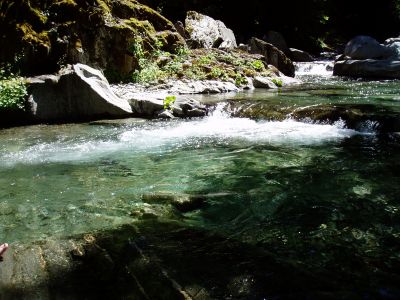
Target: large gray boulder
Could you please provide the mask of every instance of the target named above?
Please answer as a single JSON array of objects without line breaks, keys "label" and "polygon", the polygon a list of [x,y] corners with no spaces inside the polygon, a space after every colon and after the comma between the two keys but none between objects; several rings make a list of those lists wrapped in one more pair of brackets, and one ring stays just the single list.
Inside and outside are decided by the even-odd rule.
[{"label": "large gray boulder", "polygon": [[188,44],[194,48],[236,48],[237,46],[235,35],[231,29],[227,28],[223,22],[214,19],[208,16],[198,13],[194,11],[188,11],[185,21],[185,29],[189,36]]},{"label": "large gray boulder", "polygon": [[369,36],[364,36],[360,35],[355,37],[349,41],[346,45],[344,53],[346,56],[356,60],[371,59],[384,59],[388,58],[392,55],[392,51],[386,46],[381,44],[373,38]]},{"label": "large gray boulder", "polygon": [[335,63],[333,73],[333,75],[372,78],[400,78],[400,38],[395,38],[387,39],[384,44],[380,44],[374,39],[368,36],[357,36],[347,43],[344,55],[339,58]]},{"label": "large gray boulder", "polygon": [[400,60],[384,60],[368,59],[366,60],[345,60],[337,61],[334,66],[333,73],[334,75],[343,76],[373,78],[400,78]]},{"label": "large gray boulder", "polygon": [[286,76],[294,77],[295,73],[295,67],[292,61],[281,51],[277,48],[271,44],[257,38],[252,37],[249,42],[250,53],[259,54],[263,55],[266,63],[274,66]]},{"label": "large gray boulder", "polygon": [[65,121],[87,119],[94,119],[104,117],[118,118],[125,117],[132,114],[132,109],[127,101],[116,96],[111,90],[107,80],[101,72],[86,65],[80,64],[76,64],[63,70],[57,75],[47,75],[30,78],[28,79],[29,87],[29,102],[33,118],[37,121]]}]

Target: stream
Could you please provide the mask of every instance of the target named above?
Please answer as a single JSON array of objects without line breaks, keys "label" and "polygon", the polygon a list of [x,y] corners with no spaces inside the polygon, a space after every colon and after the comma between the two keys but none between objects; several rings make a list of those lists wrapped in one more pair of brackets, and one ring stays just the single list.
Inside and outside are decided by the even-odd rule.
[{"label": "stream", "polygon": [[234,94],[192,96],[214,106],[207,117],[182,120],[146,120],[142,119],[108,120],[79,124],[25,126],[0,130],[0,242],[24,243],[114,229],[127,224],[134,224],[141,231],[139,248],[157,258],[170,275],[183,286],[200,286],[206,290],[208,299],[397,299],[400,295],[400,94],[400,81],[368,81],[333,77],[323,61],[312,64],[298,64],[297,73],[303,84],[273,91],[258,90]]}]

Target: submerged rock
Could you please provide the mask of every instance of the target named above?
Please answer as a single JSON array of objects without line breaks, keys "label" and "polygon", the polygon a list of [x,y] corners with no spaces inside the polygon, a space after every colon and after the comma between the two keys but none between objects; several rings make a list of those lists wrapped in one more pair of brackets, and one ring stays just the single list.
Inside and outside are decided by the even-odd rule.
[{"label": "submerged rock", "polygon": [[194,11],[188,11],[185,21],[185,31],[188,33],[189,37],[188,43],[194,48],[235,48],[237,47],[235,35],[231,29],[227,28],[223,22],[214,19],[208,16],[198,13]]}]

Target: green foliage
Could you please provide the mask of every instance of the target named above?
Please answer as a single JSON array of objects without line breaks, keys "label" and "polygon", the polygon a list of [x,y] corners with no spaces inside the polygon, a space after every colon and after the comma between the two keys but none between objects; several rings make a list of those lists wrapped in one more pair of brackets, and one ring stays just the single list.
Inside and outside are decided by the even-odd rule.
[{"label": "green foliage", "polygon": [[167,109],[172,110],[172,106],[174,103],[176,99],[176,96],[166,96],[164,100],[163,101],[164,109]]},{"label": "green foliage", "polygon": [[224,75],[224,71],[221,68],[217,67],[213,67],[211,70],[210,74],[212,78],[219,78],[223,76]]},{"label": "green foliage", "polygon": [[145,54],[144,53],[143,44],[141,39],[136,39],[129,45],[128,50],[130,52],[139,60],[143,58],[144,58]]},{"label": "green foliage", "polygon": [[235,79],[235,83],[238,87],[239,86],[243,85],[247,83],[247,79],[242,75],[239,73],[237,73]]},{"label": "green foliage", "polygon": [[135,70],[132,75],[132,78],[133,82],[141,83],[145,83],[154,82],[161,78],[165,77],[166,74],[160,69],[156,63],[156,62],[146,59],[142,59],[140,63],[140,70]]},{"label": "green foliage", "polygon": [[6,70],[0,68],[0,111],[8,111],[25,110],[25,98],[27,94],[26,86],[23,79],[7,72]]},{"label": "green foliage", "polygon": [[201,65],[208,65],[212,63],[216,59],[214,55],[211,53],[209,53],[206,55],[201,56],[198,60],[198,63]]},{"label": "green foliage", "polygon": [[272,78],[271,81],[278,87],[282,87],[283,85],[283,83],[281,79],[276,78]]},{"label": "green foliage", "polygon": [[180,46],[176,48],[175,53],[177,55],[180,57],[185,57],[189,55],[190,53],[190,49],[185,46]]},{"label": "green foliage", "polygon": [[260,60],[253,60],[251,64],[254,69],[258,71],[260,71],[264,69],[265,69],[264,63]]}]

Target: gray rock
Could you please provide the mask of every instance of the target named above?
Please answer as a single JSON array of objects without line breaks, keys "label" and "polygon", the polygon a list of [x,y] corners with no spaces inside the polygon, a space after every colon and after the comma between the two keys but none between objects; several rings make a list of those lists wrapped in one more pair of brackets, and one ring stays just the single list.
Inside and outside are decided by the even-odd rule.
[{"label": "gray rock", "polygon": [[304,51],[294,48],[290,48],[290,56],[293,61],[298,62],[310,62],[314,61],[314,58],[308,53]]},{"label": "gray rock", "polygon": [[391,53],[390,59],[397,60],[399,60],[400,58],[400,38],[396,39],[390,39],[391,41],[385,45],[390,49]]},{"label": "gray rock", "polygon": [[236,40],[235,36],[232,30],[227,28],[223,22],[214,19],[210,17],[190,10],[187,14],[185,21],[185,30],[189,36],[189,40],[188,44],[195,48],[210,48],[214,47],[223,48],[237,48]]},{"label": "gray rock", "polygon": [[263,40],[271,44],[283,52],[287,55],[290,55],[290,50],[282,34],[278,32],[270,30],[263,36]]},{"label": "gray rock", "polygon": [[131,107],[127,101],[118,97],[112,92],[106,79],[100,71],[82,64],[76,64],[62,71],[57,75],[48,75],[40,76],[28,79],[29,87],[29,101],[33,118],[38,121],[65,121],[85,119],[96,119],[104,117],[110,117],[115,118],[126,117],[132,113]]},{"label": "gray rock", "polygon": [[206,107],[197,101],[189,98],[187,96],[177,95],[175,101],[171,107],[171,110],[164,110],[164,100],[169,94],[165,92],[137,92],[133,91],[129,93],[125,93],[124,97],[128,100],[135,114],[141,116],[165,118],[182,117],[195,117],[204,116],[208,113]]},{"label": "gray rock", "polygon": [[346,45],[345,49],[344,54],[352,59],[356,60],[371,59],[384,59],[388,58],[392,55],[392,51],[386,46],[381,44],[373,38],[369,36],[357,36],[349,41]]},{"label": "gray rock", "polygon": [[294,77],[295,73],[295,67],[292,61],[281,51],[272,45],[262,40],[261,40],[254,37],[249,40],[250,53],[260,54],[264,56],[265,63],[275,66],[280,71],[287,76]]},{"label": "gray rock", "polygon": [[272,89],[276,89],[277,87],[270,78],[259,76],[257,76],[253,78],[253,84],[255,88],[263,88]]},{"label": "gray rock", "polygon": [[400,78],[400,60],[382,60],[369,59],[365,60],[349,60],[337,61],[334,66],[333,73],[335,75],[344,76],[359,77],[382,78]]}]

